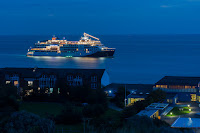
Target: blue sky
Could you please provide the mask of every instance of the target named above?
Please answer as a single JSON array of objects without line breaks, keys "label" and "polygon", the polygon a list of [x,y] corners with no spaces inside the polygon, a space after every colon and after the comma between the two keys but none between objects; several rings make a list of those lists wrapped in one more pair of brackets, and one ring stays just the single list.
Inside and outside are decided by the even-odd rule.
[{"label": "blue sky", "polygon": [[0,5],[0,34],[5,35],[9,34],[14,35],[41,35],[64,34],[82,34],[83,32],[87,32],[91,34],[200,34],[200,0],[98,0],[100,1],[94,0],[3,0]]}]

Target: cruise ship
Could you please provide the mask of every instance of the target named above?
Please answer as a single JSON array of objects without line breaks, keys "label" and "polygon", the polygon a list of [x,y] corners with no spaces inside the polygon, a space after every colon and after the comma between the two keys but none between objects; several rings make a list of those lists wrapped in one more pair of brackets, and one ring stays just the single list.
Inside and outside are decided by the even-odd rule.
[{"label": "cruise ship", "polygon": [[28,49],[27,57],[28,56],[53,56],[72,57],[113,57],[115,50],[115,48],[109,48],[103,45],[99,39],[99,38],[93,36],[86,33],[82,34],[85,35],[78,41],[68,41],[64,38],[61,40],[54,36],[53,36],[51,40],[42,41],[38,41],[32,48]]}]

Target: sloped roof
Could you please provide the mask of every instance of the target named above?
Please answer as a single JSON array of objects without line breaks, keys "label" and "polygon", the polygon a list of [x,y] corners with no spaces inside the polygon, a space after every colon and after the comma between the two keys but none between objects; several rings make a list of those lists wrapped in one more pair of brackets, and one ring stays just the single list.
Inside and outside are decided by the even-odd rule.
[{"label": "sloped roof", "polygon": [[105,87],[105,90],[116,90],[116,92],[118,88],[121,87],[125,87],[126,85],[126,89],[130,91],[137,91],[138,93],[142,92],[143,93],[147,93],[151,92],[153,88],[153,84],[122,84],[116,83],[112,83]]},{"label": "sloped roof", "polygon": [[75,74],[75,73],[78,74],[76,73],[82,74],[87,76],[88,75],[92,75],[94,74],[98,76],[102,77],[103,73],[104,73],[105,69],[79,69],[63,68],[1,68],[0,71],[3,73],[15,73],[20,74],[20,77],[27,78],[34,78],[38,77],[43,74],[47,74],[58,75],[61,77],[65,77],[66,75],[70,73]]},{"label": "sloped roof", "polygon": [[152,110],[148,110],[144,109],[146,110],[142,110],[136,115],[142,116],[146,116],[150,117],[155,114],[158,110],[156,109]]},{"label": "sloped roof", "polygon": [[190,77],[174,76],[166,76],[164,77],[155,84],[158,85],[184,85],[197,86],[200,81],[200,77]]}]

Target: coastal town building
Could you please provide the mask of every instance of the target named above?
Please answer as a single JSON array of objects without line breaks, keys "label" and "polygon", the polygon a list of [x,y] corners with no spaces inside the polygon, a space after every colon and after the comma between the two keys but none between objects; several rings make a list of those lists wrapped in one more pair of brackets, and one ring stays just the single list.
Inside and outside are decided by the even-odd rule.
[{"label": "coastal town building", "polygon": [[157,118],[159,118],[159,110],[148,110],[144,109],[146,110],[142,110],[136,115],[142,116],[146,116],[150,118],[154,118],[152,119]]},{"label": "coastal town building", "polygon": [[160,89],[166,92],[167,92],[168,95],[170,95],[167,102],[176,103],[179,101],[183,102],[198,101],[199,103],[199,89],[200,77],[191,77],[173,76],[166,76],[164,77],[156,83],[155,82],[155,87],[154,85],[153,90]]},{"label": "coastal town building", "polygon": [[149,94],[152,90],[153,86],[153,84],[122,84],[112,83],[107,86],[106,86],[104,91],[106,92],[107,96],[112,97],[114,97],[116,92],[117,92],[118,88],[122,87],[123,88],[130,92],[129,96],[128,94],[127,97],[127,103],[128,105],[133,104],[138,101],[145,100],[145,99]]},{"label": "coastal town building", "polygon": [[30,95],[33,91],[36,88],[38,92],[51,93],[56,90],[59,94],[59,87],[63,85],[76,87],[79,86],[84,86],[93,89],[101,88],[103,86],[110,84],[109,76],[105,69],[78,69],[58,68],[2,68],[0,71],[1,82],[5,84],[12,84],[18,88],[18,93],[22,92],[23,90],[26,91],[26,95]]},{"label": "coastal town building", "polygon": [[160,119],[162,117],[160,117],[162,113],[166,110],[169,104],[163,103],[153,103],[151,104],[144,109],[146,110],[142,110],[136,115],[142,116],[146,116],[150,118],[156,118]]}]

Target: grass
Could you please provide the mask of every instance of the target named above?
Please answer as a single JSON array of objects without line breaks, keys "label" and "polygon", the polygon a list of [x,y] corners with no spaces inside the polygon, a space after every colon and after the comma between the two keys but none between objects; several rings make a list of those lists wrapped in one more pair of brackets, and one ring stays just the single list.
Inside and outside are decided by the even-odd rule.
[{"label": "grass", "polygon": [[[54,115],[55,116],[59,114],[64,109],[64,105],[59,103],[54,103],[36,102],[22,102],[20,105],[20,110],[24,110],[28,112],[32,112],[32,113],[40,115],[41,117],[45,117],[48,114]],[[78,123],[80,124],[65,125],[61,125],[63,124],[56,125],[56,131],[58,131],[62,132],[62,130],[65,131],[73,131],[82,132],[83,130],[83,123]],[[119,120],[120,112],[112,109],[108,109],[105,113],[98,117],[103,118],[110,119]],[[80,107],[75,108],[78,110],[82,110],[82,108]]]},{"label": "grass", "polygon": [[105,113],[100,116],[100,117],[109,118],[107,117],[112,118],[117,118],[115,117],[120,115],[120,112],[112,109],[108,109]]},{"label": "grass", "polygon": [[[187,107],[175,107],[165,116],[176,116],[185,114],[190,113],[189,109],[191,108]],[[179,110],[179,108],[183,108],[183,111]],[[170,114],[172,111],[172,115]]]},{"label": "grass", "polygon": [[61,113],[61,112],[64,108],[64,106],[62,104],[58,103],[52,103],[36,102],[23,102],[20,106],[20,110],[24,110],[28,112],[33,112],[31,113],[37,114],[43,117],[47,115],[48,114],[56,116],[57,115]]},{"label": "grass", "polygon": [[59,131],[66,130],[70,131],[70,130],[79,132],[83,131],[83,124],[81,123],[78,124],[68,125],[63,125],[59,124],[61,125],[56,125],[56,130],[61,130]]}]

